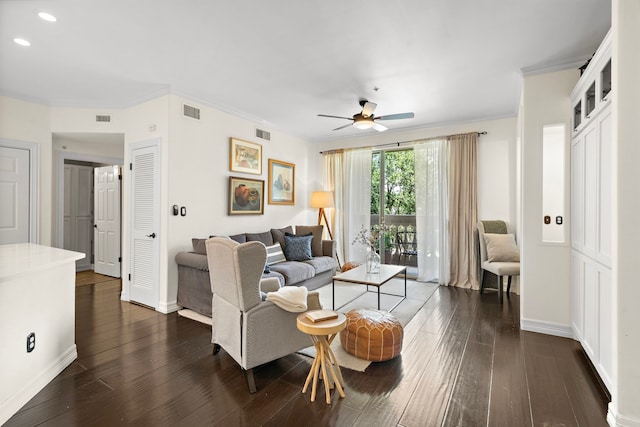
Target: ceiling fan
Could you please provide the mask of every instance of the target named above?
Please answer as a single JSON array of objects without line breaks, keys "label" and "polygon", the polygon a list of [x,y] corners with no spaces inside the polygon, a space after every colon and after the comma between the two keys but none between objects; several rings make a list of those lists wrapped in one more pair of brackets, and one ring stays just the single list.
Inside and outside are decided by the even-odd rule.
[{"label": "ceiling fan", "polygon": [[373,128],[380,132],[387,130],[387,127],[375,122],[379,120],[393,120],[414,118],[414,112],[393,114],[375,117],[373,113],[377,105],[364,99],[360,99],[359,104],[362,108],[361,112],[354,115],[352,118],[332,115],[318,114],[318,116],[322,117],[337,118],[351,120],[352,123],[333,129],[335,131],[351,126],[353,126],[359,129],[368,129]]}]

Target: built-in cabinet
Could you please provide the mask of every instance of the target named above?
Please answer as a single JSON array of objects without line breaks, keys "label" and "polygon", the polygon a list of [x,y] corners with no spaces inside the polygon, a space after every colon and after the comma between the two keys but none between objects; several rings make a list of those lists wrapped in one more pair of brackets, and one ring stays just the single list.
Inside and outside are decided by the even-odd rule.
[{"label": "built-in cabinet", "polygon": [[613,376],[613,294],[611,278],[611,193],[612,157],[611,153],[612,133],[611,97],[616,95],[611,93],[611,38],[609,33],[594,56],[571,94],[573,109],[573,125],[571,147],[571,214],[572,270],[572,325],[574,336],[582,345],[606,386],[611,390],[615,380]]}]

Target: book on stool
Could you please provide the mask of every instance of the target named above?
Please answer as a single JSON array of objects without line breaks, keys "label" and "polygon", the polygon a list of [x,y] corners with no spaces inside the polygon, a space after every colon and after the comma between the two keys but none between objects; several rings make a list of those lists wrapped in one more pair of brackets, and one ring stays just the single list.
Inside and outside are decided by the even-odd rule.
[{"label": "book on stool", "polygon": [[337,319],[338,317],[338,313],[334,311],[330,310],[313,310],[315,311],[310,311],[306,313],[306,318],[312,322],[315,323],[328,320]]}]

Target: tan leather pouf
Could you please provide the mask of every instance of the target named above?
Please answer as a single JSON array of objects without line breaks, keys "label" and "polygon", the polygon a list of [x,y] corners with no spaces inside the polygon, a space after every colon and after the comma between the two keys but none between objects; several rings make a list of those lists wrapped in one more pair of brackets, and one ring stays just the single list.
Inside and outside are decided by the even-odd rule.
[{"label": "tan leather pouf", "polygon": [[371,309],[355,309],[346,313],[347,324],[340,334],[341,343],[346,352],[362,359],[373,361],[384,361],[392,359],[400,354],[402,348],[403,334],[403,328],[399,321],[390,313]]}]

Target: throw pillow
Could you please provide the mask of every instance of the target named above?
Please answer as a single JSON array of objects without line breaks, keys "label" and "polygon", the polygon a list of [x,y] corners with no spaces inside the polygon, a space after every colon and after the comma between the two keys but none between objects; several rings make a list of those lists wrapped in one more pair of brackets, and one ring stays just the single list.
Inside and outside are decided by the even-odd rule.
[{"label": "throw pillow", "polygon": [[314,226],[296,226],[296,235],[305,235],[311,233],[313,236],[311,246],[312,244],[312,255],[315,257],[323,256],[322,245],[323,225],[318,225]]},{"label": "throw pillow", "polygon": [[279,229],[271,229],[271,233],[273,238],[273,243],[279,243],[282,248],[286,247],[285,246],[284,234],[287,232],[291,234],[294,234],[294,230],[291,226],[287,226],[287,227]]},{"label": "throw pillow", "polygon": [[301,261],[310,260],[313,258],[311,249],[312,233],[304,236],[294,235],[289,233],[285,233],[285,244],[284,253],[287,260],[292,261]]},{"label": "throw pillow", "polygon": [[200,254],[206,255],[207,254],[206,250],[206,246],[205,243],[207,239],[205,238],[192,238],[193,253],[194,252]]},{"label": "throw pillow", "polygon": [[515,242],[514,234],[493,234],[489,233],[484,235],[487,251],[487,257],[489,262],[520,262],[519,250]]},{"label": "throw pillow", "polygon": [[267,267],[274,264],[281,262],[286,261],[285,253],[284,255],[282,248],[279,243],[275,244],[267,247],[267,259],[266,263]]},{"label": "throw pillow", "polygon": [[252,241],[258,241],[262,242],[265,246],[269,246],[274,244],[274,242],[270,231],[266,231],[268,232],[258,233],[246,233],[246,240],[247,242]]}]

